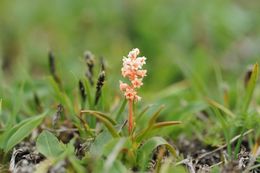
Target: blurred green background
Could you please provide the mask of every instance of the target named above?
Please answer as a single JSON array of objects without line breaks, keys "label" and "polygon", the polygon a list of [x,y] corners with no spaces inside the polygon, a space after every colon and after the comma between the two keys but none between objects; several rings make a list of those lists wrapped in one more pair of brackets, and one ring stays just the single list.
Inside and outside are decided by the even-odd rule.
[{"label": "blurred green background", "polygon": [[[114,114],[123,97],[119,90],[119,80],[123,80],[121,73],[122,57],[127,55],[130,50],[137,47],[141,50],[141,55],[147,57],[147,63],[145,67],[148,71],[148,75],[144,80],[144,84],[139,94],[144,99],[138,106],[143,106],[150,104],[160,105],[164,104],[166,107],[158,121],[167,120],[180,120],[184,124],[174,128],[167,128],[158,135],[176,137],[181,133],[189,134],[208,143],[216,145],[222,142],[221,134],[222,126],[210,111],[205,96],[213,99],[239,115],[245,93],[244,78],[249,66],[259,61],[260,49],[260,0],[254,0],[247,1],[237,0],[151,0],[147,1],[135,0],[84,1],[80,0],[44,0],[40,1],[22,0],[0,0],[0,61],[1,65],[0,76],[0,97],[3,101],[3,113],[0,118],[2,122],[7,122],[9,116],[17,122],[29,116],[37,114],[35,109],[34,92],[38,95],[45,110],[55,110],[60,100],[56,99],[48,78],[50,74],[48,64],[48,53],[51,49],[56,57],[57,67],[57,72],[61,79],[66,93],[73,103],[79,102],[78,85],[78,80],[83,78],[86,71],[86,66],[83,57],[85,51],[90,50],[96,58],[95,78],[100,70],[99,57],[104,56],[107,66],[107,78],[102,96],[102,106],[98,106],[98,110]],[[257,116],[260,111],[260,90],[256,89],[253,101],[254,108],[250,110]],[[259,126],[259,117],[251,120],[250,128]],[[232,129],[238,125],[232,118]],[[140,126],[148,122],[145,116]],[[231,136],[235,136],[237,132],[233,130]],[[119,122],[123,122],[124,117],[120,117]],[[5,123],[0,124],[0,129]],[[151,110],[148,115],[152,114]]]},{"label": "blurred green background", "polygon": [[109,67],[109,83],[114,86],[120,78],[121,59],[133,48],[138,47],[143,55],[147,57],[148,76],[146,77],[143,92],[148,94],[155,93],[170,85],[183,79],[185,75],[185,69],[191,69],[204,79],[209,86],[214,84],[212,77],[215,66],[222,71],[224,80],[233,82],[243,75],[248,65],[256,62],[260,52],[260,2],[256,0],[245,1],[241,0],[164,0],[160,1],[154,0],[145,1],[133,0],[86,1],[78,0],[46,0],[42,1],[20,0],[0,0],[0,56],[5,82],[22,81],[28,76],[36,79],[44,74],[48,74],[48,67],[47,54],[50,49],[55,53],[59,67],[60,75],[66,76],[64,83],[68,83],[73,77],[71,73],[75,74],[84,72],[84,64],[82,58],[84,51],[89,50],[96,55],[97,61],[100,56],[104,56]]}]

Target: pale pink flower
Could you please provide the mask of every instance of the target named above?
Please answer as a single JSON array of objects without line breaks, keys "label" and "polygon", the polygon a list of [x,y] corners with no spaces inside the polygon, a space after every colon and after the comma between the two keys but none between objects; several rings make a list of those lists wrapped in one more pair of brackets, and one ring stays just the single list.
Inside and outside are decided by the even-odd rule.
[{"label": "pale pink flower", "polygon": [[125,91],[128,87],[129,89],[129,85],[125,83],[124,84],[121,80],[120,82],[120,90],[123,91]]},{"label": "pale pink flower", "polygon": [[146,59],[145,57],[138,57],[138,56],[140,52],[138,48],[136,48],[129,52],[129,53],[127,57],[123,57],[123,66],[121,69],[122,76],[129,79],[130,83],[130,84],[125,83],[121,81],[120,82],[120,90],[125,93],[124,94],[125,97],[128,101],[129,106],[128,109],[129,113],[128,120],[128,129],[130,135],[131,133],[134,125],[133,110],[133,101],[140,101],[141,97],[137,95],[137,93],[136,89],[141,87],[143,85],[142,81],[145,76],[146,76],[147,72],[147,71],[142,69],[142,67],[146,62],[145,63]]},{"label": "pale pink flower", "polygon": [[140,66],[141,67],[145,64],[146,64],[145,60],[146,62],[146,57],[138,57],[136,60],[137,62]]},{"label": "pale pink flower", "polygon": [[131,100],[135,100],[137,93],[133,88],[128,88],[125,90],[125,94],[124,94],[126,98],[127,99]]},{"label": "pale pink flower", "polygon": [[147,70],[139,70],[136,72],[137,76],[138,76],[142,78],[146,76]]},{"label": "pale pink flower", "polygon": [[141,88],[139,87],[143,85],[142,80],[142,79],[135,78],[135,79],[131,81],[132,84],[134,88]]},{"label": "pale pink flower", "polygon": [[135,95],[135,99],[136,101],[140,101],[141,99],[141,97],[137,95]]},{"label": "pale pink flower", "polygon": [[132,59],[136,59],[136,58],[140,52],[138,48],[137,48],[133,49],[133,50],[129,52],[128,57]]},{"label": "pale pink flower", "polygon": [[130,75],[131,73],[132,72],[128,69],[123,67],[121,70],[123,78],[124,77],[126,77]]},{"label": "pale pink flower", "polygon": [[142,69],[142,67],[146,62],[145,63],[146,59],[145,57],[138,57],[138,56],[140,52],[138,48],[136,48],[129,52],[129,53],[127,57],[123,57],[123,66],[121,70],[122,75],[123,77],[127,77],[130,80],[131,84],[132,85],[129,85],[120,81],[120,90],[126,93],[124,94],[126,98],[132,101],[137,101],[141,99],[141,97],[137,96],[137,92],[135,90],[136,88],[140,88],[143,84],[142,81],[143,79],[146,75],[147,71]]}]

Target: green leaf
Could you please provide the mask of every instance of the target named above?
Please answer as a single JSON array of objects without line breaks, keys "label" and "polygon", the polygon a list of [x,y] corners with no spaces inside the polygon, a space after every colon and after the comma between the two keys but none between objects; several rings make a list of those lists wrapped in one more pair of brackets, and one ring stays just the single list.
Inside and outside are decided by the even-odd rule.
[{"label": "green leaf", "polygon": [[152,116],[148,123],[148,126],[144,129],[139,132],[136,136],[136,141],[139,142],[146,136],[149,131],[150,133],[150,130],[152,130],[154,125],[156,122],[156,120],[160,114],[160,113],[164,107],[165,106],[161,106]]},{"label": "green leaf", "polygon": [[[1,119],[2,117],[1,118],[2,114],[2,98],[0,98],[0,122],[3,120]],[[0,147],[1,149],[1,145]],[[0,130],[1,130],[1,129],[0,128]]]},{"label": "green leaf", "polygon": [[0,137],[0,148],[3,149],[4,149],[7,143],[9,137],[14,133],[15,133],[20,126],[28,121],[29,120],[25,120],[20,123],[16,125],[12,128],[8,130],[5,131]]},{"label": "green leaf", "polygon": [[156,121],[158,117],[160,114],[160,113],[164,107],[165,106],[162,106],[154,113],[149,121],[149,127],[152,127]]},{"label": "green leaf", "polygon": [[127,99],[124,99],[124,100],[119,108],[118,112],[117,113],[114,118],[115,118],[117,121],[118,117],[120,117],[120,116],[124,110],[126,106],[127,102]]},{"label": "green leaf", "polygon": [[226,114],[232,117],[233,118],[237,116],[231,111],[227,108],[219,103],[209,98],[205,98],[208,103],[215,108],[219,109],[225,113]]},{"label": "green leaf", "polygon": [[130,148],[131,144],[129,138],[117,138],[115,139],[114,139],[105,146],[105,149],[104,154],[107,155],[107,158],[104,165],[104,172],[110,172],[110,170],[114,164],[114,161],[115,163],[117,157],[123,148]]},{"label": "green leaf", "polygon": [[15,122],[17,115],[19,111],[23,105],[24,88],[25,82],[23,82],[20,87],[19,90],[16,91],[15,89],[14,96],[16,97],[13,97],[13,108],[12,115],[10,119],[11,123],[10,121],[11,124]]},{"label": "green leaf", "polygon": [[113,164],[111,168],[109,170],[110,172],[115,173],[129,173],[128,169],[125,167],[121,161],[117,160],[113,163]]},{"label": "green leaf", "polygon": [[251,101],[252,97],[256,84],[258,77],[258,64],[256,64],[258,63],[254,64],[251,76],[248,83],[246,88],[246,92],[243,103],[242,108],[242,115],[245,115],[247,112],[249,105]]},{"label": "green leaf", "polygon": [[63,105],[64,105],[64,107],[68,108],[69,112],[73,114],[74,114],[74,110],[73,105],[71,101],[66,93],[60,90],[60,88],[53,78],[54,77],[49,77],[48,80],[49,78],[49,82],[52,87],[53,88],[56,99]]},{"label": "green leaf", "polygon": [[176,95],[186,90],[190,87],[188,82],[184,80],[179,82],[178,82],[171,85],[167,87],[161,91],[156,93],[151,96],[153,100],[157,100],[165,98]]},{"label": "green leaf", "polygon": [[110,132],[104,130],[104,131],[98,134],[95,138],[95,140],[94,140],[92,145],[91,146],[89,151],[91,155],[92,155],[96,158],[100,158],[103,154],[103,152],[100,152],[104,150],[104,146],[108,143],[106,142],[109,141],[113,138]]},{"label": "green leaf", "polygon": [[151,158],[151,155],[154,150],[158,147],[164,145],[174,157],[177,157],[176,151],[175,150],[166,140],[161,137],[154,137],[149,139],[138,149],[137,154],[137,163],[143,167],[141,168],[145,168],[147,165],[147,164]]},{"label": "green leaf", "polygon": [[85,173],[86,171],[85,167],[81,165],[80,160],[74,156],[70,156],[72,157],[69,157],[69,160],[74,169],[77,173]]},{"label": "green leaf", "polygon": [[84,83],[85,85],[84,86],[86,90],[87,97],[89,106],[89,109],[92,109],[94,107],[94,103],[92,94],[91,89],[89,82],[86,78],[83,78]]},{"label": "green leaf", "polygon": [[92,111],[84,110],[85,111],[81,111],[81,113],[88,113],[93,116],[100,120],[107,128],[113,137],[120,137],[120,136],[117,132],[117,130],[113,127],[115,126],[113,126],[115,122],[113,122],[113,120],[109,117],[96,111]]},{"label": "green leaf", "polygon": [[2,112],[2,99],[0,99],[0,116]]},{"label": "green leaf", "polygon": [[148,109],[152,107],[154,105],[147,105],[136,117],[136,122],[138,122],[148,110]]},{"label": "green leaf", "polygon": [[97,114],[103,118],[107,120],[114,125],[116,125],[117,124],[115,120],[109,117],[111,116],[107,115],[104,113],[98,111],[86,110],[82,110],[81,113],[82,113]]},{"label": "green leaf", "polygon": [[38,151],[42,154],[48,158],[54,158],[60,156],[65,150],[65,145],[59,142],[59,141],[55,135],[54,135],[50,132],[45,130],[45,131],[42,132],[37,139],[36,146]]},{"label": "green leaf", "polygon": [[5,151],[6,152],[7,152],[29,135],[36,127],[40,125],[42,121],[45,116],[46,113],[43,114],[39,116],[33,117],[21,122],[17,125],[12,128],[11,130],[7,131],[5,137],[4,135],[4,139],[8,142],[6,142],[6,146],[4,143],[3,147]]},{"label": "green leaf", "polygon": [[121,138],[116,138],[112,139],[104,145],[103,153],[102,154],[106,156],[107,156],[112,153],[110,152],[115,148],[118,143],[123,143],[123,145],[120,145],[122,149],[123,148],[131,148],[132,144],[131,140],[129,138],[125,137],[119,137]]},{"label": "green leaf", "polygon": [[181,124],[181,121],[165,121],[163,122],[155,123],[153,127],[153,129],[161,128],[165,127],[170,126]]}]

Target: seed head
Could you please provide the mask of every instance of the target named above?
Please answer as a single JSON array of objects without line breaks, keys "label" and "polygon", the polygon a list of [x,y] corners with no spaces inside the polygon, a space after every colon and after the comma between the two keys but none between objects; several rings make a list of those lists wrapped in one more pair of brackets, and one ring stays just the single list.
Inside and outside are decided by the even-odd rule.
[{"label": "seed head", "polygon": [[100,59],[101,69],[101,71],[106,71],[106,65],[103,55]]},{"label": "seed head", "polygon": [[90,51],[86,51],[84,54],[85,59],[87,67],[86,75],[91,85],[95,84],[94,83],[93,79],[94,71],[93,72],[94,64],[94,56]]},{"label": "seed head", "polygon": [[83,103],[85,103],[87,95],[85,89],[83,82],[80,80],[79,81],[79,89],[81,97]]},{"label": "seed head", "polygon": [[100,98],[101,94],[101,90],[104,84],[105,80],[105,71],[102,71],[99,75],[97,82],[96,89],[95,104],[96,106]]},{"label": "seed head", "polygon": [[49,54],[49,64],[50,72],[54,77],[56,75],[55,60],[54,55],[52,51],[50,51]]}]

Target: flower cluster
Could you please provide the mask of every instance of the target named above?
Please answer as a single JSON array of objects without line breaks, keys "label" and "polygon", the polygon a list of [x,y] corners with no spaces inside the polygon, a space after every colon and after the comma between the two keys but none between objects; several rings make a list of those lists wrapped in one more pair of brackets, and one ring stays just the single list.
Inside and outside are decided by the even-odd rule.
[{"label": "flower cluster", "polygon": [[124,82],[120,81],[120,90],[123,91],[126,98],[127,99],[131,101],[137,101],[141,99],[141,97],[137,95],[136,88],[140,88],[143,84],[142,81],[145,76],[146,76],[147,70],[143,70],[142,67],[145,63],[146,58],[144,57],[136,57],[138,56],[140,52],[138,48],[136,48],[129,52],[128,56],[123,58],[123,66],[121,70],[122,74],[123,77],[127,77],[130,80],[131,84],[123,83]]}]

